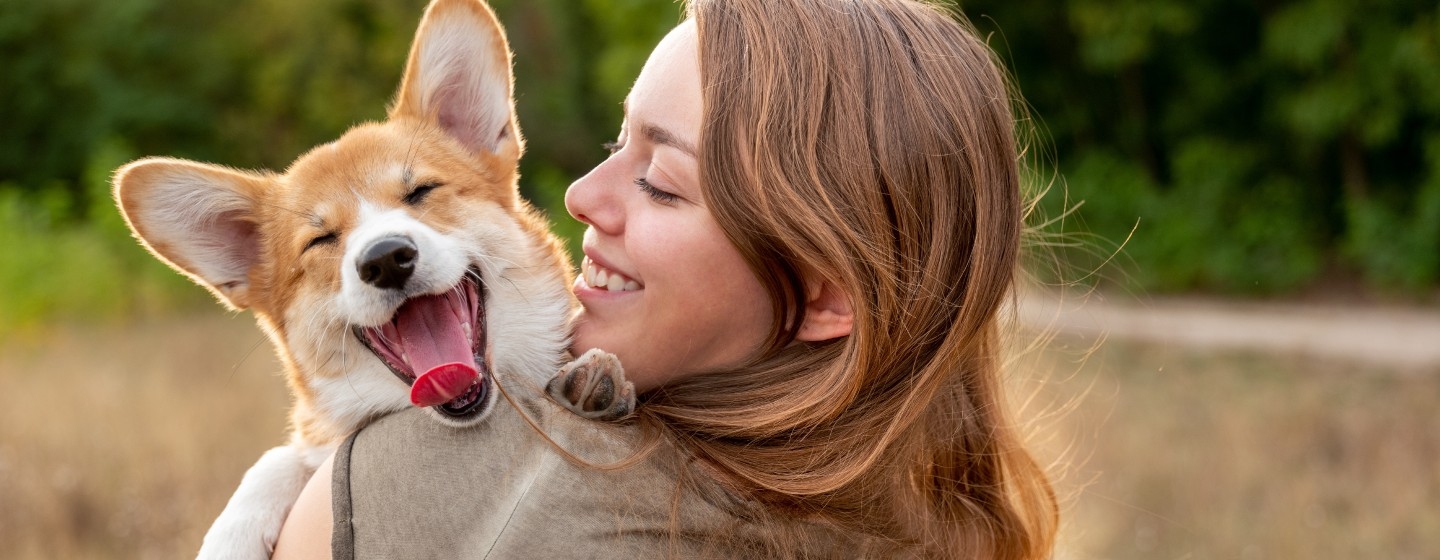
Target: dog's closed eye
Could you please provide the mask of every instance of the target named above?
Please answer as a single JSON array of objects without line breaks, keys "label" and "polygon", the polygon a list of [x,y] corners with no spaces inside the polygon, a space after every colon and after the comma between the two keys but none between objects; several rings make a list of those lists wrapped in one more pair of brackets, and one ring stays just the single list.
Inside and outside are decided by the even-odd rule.
[{"label": "dog's closed eye", "polygon": [[302,254],[307,251],[318,246],[336,243],[338,240],[338,235],[334,232],[329,232],[323,235],[318,236],[311,240],[302,251]]},{"label": "dog's closed eye", "polygon": [[417,186],[411,191],[403,197],[403,202],[412,206],[420,204],[432,191],[444,185],[437,181],[427,181]]}]

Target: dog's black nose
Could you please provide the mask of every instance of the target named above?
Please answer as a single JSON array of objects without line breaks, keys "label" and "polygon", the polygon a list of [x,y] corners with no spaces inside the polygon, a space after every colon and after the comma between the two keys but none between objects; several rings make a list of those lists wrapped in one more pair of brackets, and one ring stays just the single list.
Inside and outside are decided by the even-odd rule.
[{"label": "dog's black nose", "polygon": [[364,249],[357,264],[357,269],[360,279],[366,283],[382,289],[401,289],[413,273],[418,254],[417,248],[409,238],[398,236],[381,238]]}]

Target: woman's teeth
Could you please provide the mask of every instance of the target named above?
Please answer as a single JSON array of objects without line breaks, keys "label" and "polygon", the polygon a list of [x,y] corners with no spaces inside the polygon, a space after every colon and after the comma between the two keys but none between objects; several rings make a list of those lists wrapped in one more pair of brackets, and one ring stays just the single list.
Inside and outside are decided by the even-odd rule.
[{"label": "woman's teeth", "polygon": [[583,264],[582,271],[586,284],[592,288],[613,291],[635,291],[640,289],[640,284],[622,275],[599,266],[592,262],[587,258]]}]

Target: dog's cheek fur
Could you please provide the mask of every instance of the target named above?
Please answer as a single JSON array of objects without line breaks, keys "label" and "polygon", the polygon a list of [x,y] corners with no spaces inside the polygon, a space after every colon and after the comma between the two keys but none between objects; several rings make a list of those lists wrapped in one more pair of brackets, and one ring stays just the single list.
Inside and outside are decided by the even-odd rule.
[{"label": "dog's cheek fur", "polygon": [[568,288],[568,268],[562,254],[553,252],[546,246],[549,238],[529,235],[516,215],[493,204],[472,203],[464,205],[468,221],[459,233],[484,279],[486,287],[486,328],[495,370],[510,379],[525,382],[543,382],[557,371],[569,342],[568,329],[563,327],[575,302]]},{"label": "dog's cheek fur", "polygon": [[355,338],[347,321],[333,311],[337,308],[334,294],[318,290],[302,290],[284,318],[285,359],[295,366],[286,368],[296,399],[291,421],[303,441],[333,443],[372,418],[408,406],[408,392],[403,382],[398,379]]}]

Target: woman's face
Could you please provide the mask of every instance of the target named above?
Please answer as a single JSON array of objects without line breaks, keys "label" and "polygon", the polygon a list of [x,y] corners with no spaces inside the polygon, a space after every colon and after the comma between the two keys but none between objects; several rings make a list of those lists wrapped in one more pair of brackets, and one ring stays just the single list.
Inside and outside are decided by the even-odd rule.
[{"label": "woman's face", "polygon": [[637,391],[647,390],[688,374],[738,364],[760,346],[769,331],[772,313],[767,293],[723,233],[705,203],[700,186],[696,150],[699,145],[702,105],[696,30],[692,21],[675,28],[652,53],[626,101],[625,120],[611,156],[568,189],[565,202],[571,215],[588,225],[584,238],[584,262],[574,290],[584,308],[578,316],[573,350],[578,354],[595,347],[618,355]]}]

